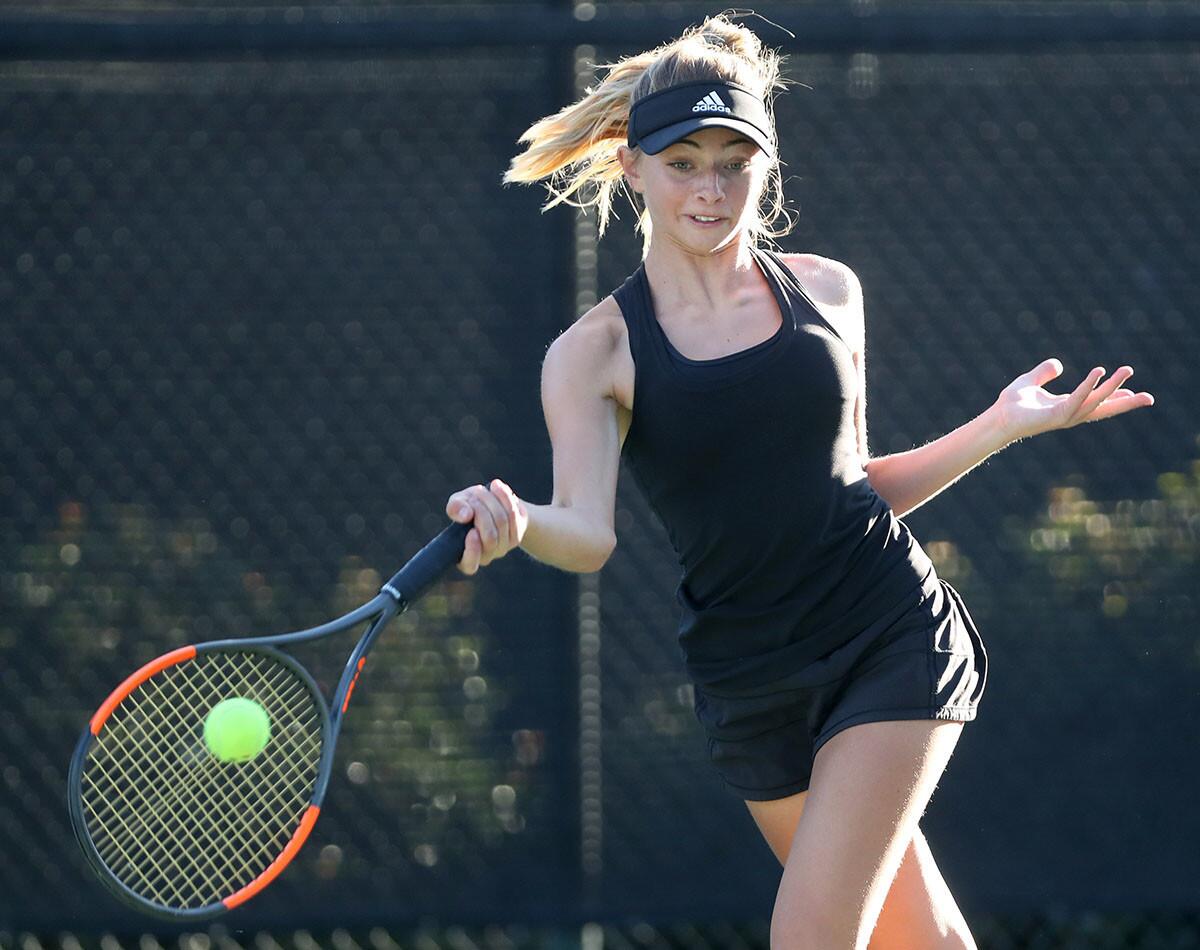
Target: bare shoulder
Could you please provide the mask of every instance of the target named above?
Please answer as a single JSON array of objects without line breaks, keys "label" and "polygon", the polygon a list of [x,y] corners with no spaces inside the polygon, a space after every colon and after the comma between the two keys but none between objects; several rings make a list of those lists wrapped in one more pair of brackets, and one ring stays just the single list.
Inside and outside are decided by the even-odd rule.
[{"label": "bare shoulder", "polygon": [[615,299],[609,296],[580,316],[557,337],[550,345],[563,364],[565,370],[573,374],[585,374],[594,379],[603,395],[612,397],[614,386],[614,364],[625,334],[624,320]]},{"label": "bare shoulder", "polygon": [[547,352],[543,366],[543,394],[559,390],[564,386],[577,395],[590,395],[612,401],[611,408],[616,417],[619,441],[621,447],[631,426],[635,375],[635,368],[628,340],[625,320],[615,299],[610,295],[579,317],[552,342]]},{"label": "bare shoulder", "polygon": [[587,311],[576,320],[575,326],[583,324],[593,328],[598,334],[602,331],[610,335],[614,348],[625,333],[625,322],[618,304],[614,296],[608,295]]},{"label": "bare shoulder", "polygon": [[863,293],[860,281],[854,271],[846,263],[811,253],[790,253],[780,255],[825,317],[841,332],[854,350],[861,351],[864,339]]},{"label": "bare shoulder", "polygon": [[801,282],[805,289],[817,302],[835,307],[853,306],[856,299],[861,297],[861,285],[854,271],[846,263],[811,253],[797,253],[780,255]]}]

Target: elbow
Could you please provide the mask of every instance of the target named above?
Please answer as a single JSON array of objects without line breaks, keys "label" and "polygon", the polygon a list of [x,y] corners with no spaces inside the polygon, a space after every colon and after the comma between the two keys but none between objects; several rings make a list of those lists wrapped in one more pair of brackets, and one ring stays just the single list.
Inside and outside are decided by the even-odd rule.
[{"label": "elbow", "polygon": [[608,531],[605,536],[603,544],[599,551],[598,559],[594,561],[594,565],[589,572],[598,572],[603,568],[611,556],[616,547],[617,542],[615,533]]}]

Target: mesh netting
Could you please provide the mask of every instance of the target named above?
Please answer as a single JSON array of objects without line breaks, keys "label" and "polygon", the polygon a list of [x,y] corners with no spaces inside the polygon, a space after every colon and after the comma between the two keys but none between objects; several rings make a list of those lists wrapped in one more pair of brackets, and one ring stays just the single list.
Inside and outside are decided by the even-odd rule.
[{"label": "mesh netting", "polygon": [[[0,850],[22,860],[0,862],[0,933],[98,928],[139,935],[145,919],[124,911],[90,878],[61,802],[71,747],[95,705],[127,670],[188,641],[304,628],[355,607],[443,523],[449,493],[498,475],[534,503],[551,498],[550,453],[537,384],[546,346],[577,314],[577,269],[596,265],[603,295],[636,267],[640,247],[627,206],[588,262],[572,258],[573,211],[539,212],[540,191],[498,185],[522,130],[571,95],[573,66],[560,48],[445,46],[431,52],[177,62],[4,61],[0,67],[0,681]],[[1065,363],[1059,393],[1096,366],[1134,365],[1131,386],[1156,393],[1153,409],[1013,445],[903,519],[963,597],[990,648],[989,690],[921,824],[983,947],[1184,947],[1196,941],[1195,917],[1150,914],[1145,908],[1194,907],[1200,871],[1192,740],[1200,717],[1197,574],[1200,475],[1194,388],[1199,300],[1197,44],[1018,47],[1004,53],[797,53],[787,67],[797,86],[777,103],[786,195],[800,222],[781,245],[850,263],[865,287],[869,444],[877,457],[934,441],[986,408],[1005,384],[1051,355]],[[485,922],[649,919],[604,931],[612,946],[762,946],[763,929],[717,922],[768,920],[781,870],[745,810],[710,770],[675,642],[677,565],[654,517],[625,477],[616,504],[618,548],[582,604],[576,578],[514,554],[469,579],[450,577],[388,628],[363,675],[338,748],[334,785],[311,840],[282,878],[239,912],[238,923],[276,936],[322,926],[321,946],[387,946],[424,914],[480,926],[438,937],[449,945],[530,945],[534,934]],[[601,62],[663,41],[638,31],[628,6],[629,46],[590,51]],[[582,683],[578,653],[586,610],[598,662]],[[312,646],[323,669],[345,657],[341,642]],[[584,744],[579,721],[583,695],[598,708]]]}]

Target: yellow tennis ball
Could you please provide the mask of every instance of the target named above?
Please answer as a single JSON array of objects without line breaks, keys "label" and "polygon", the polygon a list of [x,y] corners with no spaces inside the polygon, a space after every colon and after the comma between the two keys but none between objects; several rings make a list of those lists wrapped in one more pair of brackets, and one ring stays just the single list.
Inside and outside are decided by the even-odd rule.
[{"label": "yellow tennis ball", "polygon": [[204,740],[210,752],[219,760],[225,762],[244,762],[253,759],[264,749],[270,737],[270,721],[266,712],[258,702],[247,698],[230,698],[220,702],[211,709],[204,722]]}]

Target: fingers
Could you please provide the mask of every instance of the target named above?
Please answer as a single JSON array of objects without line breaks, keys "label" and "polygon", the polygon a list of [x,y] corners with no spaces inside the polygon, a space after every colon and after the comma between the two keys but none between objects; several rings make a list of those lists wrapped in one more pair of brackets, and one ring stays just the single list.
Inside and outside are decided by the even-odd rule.
[{"label": "fingers", "polygon": [[1123,365],[1104,383],[1097,386],[1096,382],[1102,377],[1104,371],[1102,367],[1095,368],[1072,395],[1066,426],[1072,426],[1080,422],[1097,421],[1139,407],[1153,404],[1153,396],[1147,392],[1135,393],[1121,386],[1134,374],[1131,366]]},{"label": "fingers", "polygon": [[517,530],[518,516],[516,495],[508,485],[498,478],[494,478],[490,484],[491,493],[497,500],[503,510],[507,531],[507,541],[510,546],[516,546],[520,541]]},{"label": "fingers", "polygon": [[1144,391],[1136,393],[1129,389],[1119,388],[1095,408],[1087,418],[1088,422],[1097,421],[1127,412],[1133,409],[1154,405],[1154,398],[1152,394]]},{"label": "fingers", "polygon": [[1121,366],[1109,379],[1095,389],[1084,405],[1085,414],[1089,414],[1097,406],[1103,402],[1117,390],[1119,386],[1127,380],[1134,372],[1131,366]]},{"label": "fingers", "polygon": [[1104,366],[1098,366],[1092,370],[1076,388],[1066,396],[1058,396],[1057,415],[1058,419],[1055,428],[1070,428],[1081,420],[1084,403],[1104,373]]},{"label": "fingers", "polygon": [[1063,370],[1063,365],[1061,361],[1056,358],[1048,358],[1033,368],[1029,374],[1036,385],[1041,386],[1060,375]]},{"label": "fingers", "polygon": [[466,535],[463,556],[458,565],[461,572],[470,575],[497,558],[504,556],[512,547],[510,527],[514,520],[512,502],[499,487],[504,484],[495,478],[492,483],[500,494],[495,494],[482,485],[475,485],[451,495],[447,503],[447,515],[460,523],[473,522],[474,527]]},{"label": "fingers", "polygon": [[1104,385],[1097,388],[1097,384],[1104,376],[1105,370],[1103,366],[1093,368],[1072,394],[1068,400],[1065,426],[1069,427],[1084,419],[1092,409],[1120,383],[1122,370],[1133,371],[1128,367],[1121,367]]},{"label": "fingers", "polygon": [[[457,565],[459,572],[472,576],[479,569],[482,550],[478,531],[473,528],[467,533],[464,542],[464,553]],[[454,522],[469,523],[474,520],[474,509],[470,503],[469,490],[453,493],[447,501],[446,513]]]},{"label": "fingers", "polygon": [[[1085,397],[1070,418],[1071,424],[1080,421],[1089,421],[1097,407],[1112,395],[1124,381],[1128,379],[1133,373],[1132,367],[1126,365],[1120,367],[1109,379],[1089,392],[1085,393]],[[1089,381],[1094,374],[1098,380],[1104,374],[1101,366],[1098,376],[1096,369],[1089,376]]]},{"label": "fingers", "polygon": [[500,498],[482,485],[472,486],[472,503],[476,513],[475,524],[483,544],[483,553],[481,564],[486,565],[496,558],[503,556],[510,549],[509,536],[509,516]]}]

